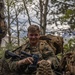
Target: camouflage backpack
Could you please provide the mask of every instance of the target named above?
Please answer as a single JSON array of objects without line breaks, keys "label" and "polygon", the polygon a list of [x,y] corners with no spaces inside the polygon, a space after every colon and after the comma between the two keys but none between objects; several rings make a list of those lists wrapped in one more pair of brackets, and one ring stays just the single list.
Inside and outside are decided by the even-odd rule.
[{"label": "camouflage backpack", "polygon": [[55,54],[57,55],[59,53],[63,52],[63,38],[59,36],[56,36],[48,34],[49,35],[41,36],[40,35],[40,40],[46,40],[48,44],[52,47]]}]

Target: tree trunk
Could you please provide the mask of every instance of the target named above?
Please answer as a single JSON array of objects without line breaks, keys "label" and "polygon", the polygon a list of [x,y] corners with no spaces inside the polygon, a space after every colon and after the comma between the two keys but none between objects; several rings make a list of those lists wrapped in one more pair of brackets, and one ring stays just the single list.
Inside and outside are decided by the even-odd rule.
[{"label": "tree trunk", "polygon": [[31,23],[29,13],[26,5],[26,1],[24,0],[22,0],[24,5],[24,7],[26,11],[28,17],[29,25],[31,25]]},{"label": "tree trunk", "polygon": [[18,17],[17,9],[15,9],[16,19],[17,30],[17,34],[18,46],[20,46],[20,40],[19,33],[20,35],[19,28]]},{"label": "tree trunk", "polygon": [[9,0],[7,0],[7,4],[8,16],[8,36],[9,34],[8,40],[11,45],[11,37],[10,26],[10,12],[9,11],[10,7]]},{"label": "tree trunk", "polygon": [[45,35],[47,23],[46,24],[47,20],[47,11],[48,1],[50,0],[42,1],[44,0],[39,0],[40,4],[40,24],[41,30],[41,34]]}]

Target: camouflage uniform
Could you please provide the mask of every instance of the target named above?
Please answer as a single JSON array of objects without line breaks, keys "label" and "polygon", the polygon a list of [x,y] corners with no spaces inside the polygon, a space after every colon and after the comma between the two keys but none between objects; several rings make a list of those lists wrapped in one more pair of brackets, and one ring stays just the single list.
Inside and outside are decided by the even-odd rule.
[{"label": "camouflage uniform", "polygon": [[7,27],[6,23],[4,19],[5,19],[4,10],[4,0],[0,0],[0,44],[1,46],[2,38],[4,38],[7,32]]},{"label": "camouflage uniform", "polygon": [[[60,63],[57,60],[56,56],[54,54],[53,50],[52,49],[45,40],[40,40],[38,44],[36,47],[31,47],[31,46],[29,42],[26,43],[27,43],[19,47],[19,48],[16,49],[16,50],[14,50],[14,53],[16,53],[18,55],[24,56],[21,54],[21,51],[24,51],[27,52],[28,54],[38,54],[39,55],[39,60],[45,59],[44,60],[50,60],[52,63],[54,69],[57,69],[58,68],[58,64]],[[19,59],[16,59],[15,61],[11,59],[6,60],[8,61],[9,67],[12,72],[18,73],[16,75],[18,74],[18,75],[23,75],[24,74],[24,75],[40,75],[40,74],[36,74],[36,72],[39,70],[37,69],[37,71],[36,72],[34,72],[32,74],[26,74],[24,73],[26,68],[27,68],[27,65],[20,65],[20,66],[17,66],[17,64],[16,64],[18,62]],[[50,67],[50,69],[48,69],[49,71],[48,72],[50,72],[50,74],[48,74],[48,75],[51,75],[51,72],[52,72],[51,65],[49,65],[47,67]],[[43,63],[43,67],[45,63]],[[45,66],[46,67],[47,63],[46,64]],[[46,69],[44,68],[44,69]],[[50,70],[51,69],[51,71]],[[8,60],[9,60],[9,61]],[[43,71],[43,70],[42,70]],[[23,73],[23,74],[22,73]],[[44,75],[44,74],[43,75]],[[47,74],[46,75],[47,75]]]},{"label": "camouflage uniform", "polygon": [[62,61],[62,65],[61,65],[63,68],[64,73],[65,71],[65,75],[75,75],[75,52],[67,52],[64,56]]}]

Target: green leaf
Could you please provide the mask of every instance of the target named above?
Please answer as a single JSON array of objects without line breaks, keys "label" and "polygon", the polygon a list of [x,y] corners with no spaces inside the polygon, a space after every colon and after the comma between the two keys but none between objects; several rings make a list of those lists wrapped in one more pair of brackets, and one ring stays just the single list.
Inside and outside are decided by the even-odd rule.
[{"label": "green leaf", "polygon": [[69,9],[66,11],[66,15],[72,15],[73,14],[73,10]]},{"label": "green leaf", "polygon": [[32,2],[34,0],[29,0],[27,1]]}]

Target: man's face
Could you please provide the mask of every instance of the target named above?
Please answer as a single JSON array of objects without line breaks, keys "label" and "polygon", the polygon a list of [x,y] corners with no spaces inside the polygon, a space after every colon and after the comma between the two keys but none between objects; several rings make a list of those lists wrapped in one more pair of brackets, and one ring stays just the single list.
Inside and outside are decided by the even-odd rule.
[{"label": "man's face", "polygon": [[35,33],[29,32],[28,31],[28,36],[29,40],[32,45],[36,45],[39,40],[40,34],[39,32],[33,32]]}]

